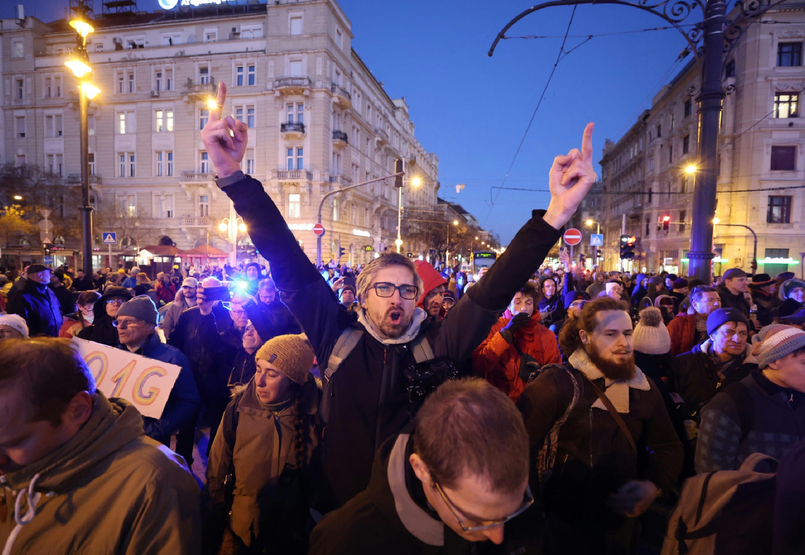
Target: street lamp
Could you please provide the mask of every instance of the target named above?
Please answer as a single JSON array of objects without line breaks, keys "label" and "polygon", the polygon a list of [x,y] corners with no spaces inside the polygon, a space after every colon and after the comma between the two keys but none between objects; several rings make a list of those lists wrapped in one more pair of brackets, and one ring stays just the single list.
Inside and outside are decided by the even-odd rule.
[{"label": "street lamp", "polygon": [[89,55],[86,48],[87,36],[95,30],[84,18],[88,10],[84,2],[80,2],[77,9],[78,17],[70,21],[70,26],[74,28],[78,34],[76,56],[64,63],[79,80],[80,152],[82,199],[82,205],[80,209],[82,214],[82,250],[83,268],[85,275],[92,276],[92,207],[90,203],[88,148],[88,100],[97,96],[101,92],[99,88],[92,84],[89,77],[93,69],[89,66]]},{"label": "street lamp", "polygon": [[231,205],[230,217],[225,217],[218,226],[219,231],[223,233],[228,232],[229,238],[228,236],[229,241],[232,245],[232,250],[230,253],[230,264],[233,268],[237,266],[237,238],[238,232],[242,233],[246,233],[247,227],[241,218],[235,215],[233,206]]},{"label": "street lamp", "polygon": [[685,171],[685,173],[689,175],[693,175],[697,172],[698,168],[694,165],[691,164],[686,167],[684,171]]}]

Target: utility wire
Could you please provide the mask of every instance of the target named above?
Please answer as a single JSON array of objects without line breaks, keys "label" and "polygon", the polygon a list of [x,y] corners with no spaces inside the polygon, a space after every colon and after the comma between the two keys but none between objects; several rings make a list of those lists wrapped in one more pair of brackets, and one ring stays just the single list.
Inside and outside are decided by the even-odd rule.
[{"label": "utility wire", "polygon": [[[574,5],[568,25],[556,60],[544,88],[523,135],[508,169],[501,184],[502,187],[506,182],[516,160],[543,100],[562,57],[572,23],[578,6]],[[482,225],[485,225],[499,196],[500,192],[498,193],[491,203],[490,208]]]},{"label": "utility wire", "polygon": [[[601,191],[593,194],[596,195],[654,195],[660,196],[665,195],[691,195],[692,191],[688,192],[674,191],[636,191],[614,192],[607,192]],[[794,185],[790,186],[785,186],[764,188],[736,190],[717,190],[718,194],[746,193],[799,189],[805,189],[805,185]],[[550,189],[541,189],[521,188],[494,186],[491,189],[497,189],[530,192],[550,192]],[[739,177],[748,177],[746,176],[736,176]],[[764,174],[756,174],[759,175],[766,175]]]},{"label": "utility wire", "polygon": [[[568,35],[567,38],[586,38],[615,36],[622,35],[656,31],[660,31],[677,29],[677,27],[696,27],[698,24],[683,24],[685,25],[671,26],[665,26],[626,31],[584,35]],[[529,40],[545,39],[564,38],[560,35],[527,35],[523,36],[503,36],[502,39],[507,40],[512,40],[516,39]]]}]

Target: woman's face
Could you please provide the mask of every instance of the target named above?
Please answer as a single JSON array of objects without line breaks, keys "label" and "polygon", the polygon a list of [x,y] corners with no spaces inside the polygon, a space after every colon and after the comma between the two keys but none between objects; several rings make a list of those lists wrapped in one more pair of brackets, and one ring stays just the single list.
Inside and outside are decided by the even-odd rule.
[{"label": "woman's face", "polygon": [[257,359],[256,364],[255,383],[257,395],[260,401],[265,404],[281,402],[285,400],[290,396],[293,382],[273,365],[266,360],[262,359]]}]

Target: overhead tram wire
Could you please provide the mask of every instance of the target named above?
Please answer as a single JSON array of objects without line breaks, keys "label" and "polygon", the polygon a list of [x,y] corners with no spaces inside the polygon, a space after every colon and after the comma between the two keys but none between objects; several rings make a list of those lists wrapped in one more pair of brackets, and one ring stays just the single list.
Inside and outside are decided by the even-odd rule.
[{"label": "overhead tram wire", "polygon": [[[504,186],[516,160],[543,100],[554,75],[558,65],[563,58],[564,48],[566,44],[571,26],[578,6],[574,5],[568,25],[554,65],[540,97],[518,146],[508,169],[500,186]],[[491,202],[490,208],[484,221],[485,225],[500,194],[500,191]]]}]

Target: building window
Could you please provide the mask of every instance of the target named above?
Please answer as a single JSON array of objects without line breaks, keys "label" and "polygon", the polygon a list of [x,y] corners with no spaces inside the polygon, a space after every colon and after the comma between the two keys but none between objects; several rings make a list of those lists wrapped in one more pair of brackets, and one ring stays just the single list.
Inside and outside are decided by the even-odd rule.
[{"label": "building window", "polygon": [[255,173],[255,166],[254,149],[247,149],[246,154],[244,159],[245,161],[245,173],[250,175]]},{"label": "building window", "polygon": [[117,113],[117,128],[118,134],[132,134],[136,132],[135,119],[135,111],[123,111]]},{"label": "building window", "polygon": [[736,73],[736,65],[735,60],[730,60],[726,65],[725,72],[726,74],[726,78],[730,78],[735,77]]},{"label": "building window", "polygon": [[136,177],[136,173],[135,154],[131,153],[128,155],[129,165],[129,176],[132,177]]},{"label": "building window", "polygon": [[13,39],[12,42],[12,58],[24,58],[24,46],[23,39]]},{"label": "building window", "polygon": [[683,139],[682,154],[684,155],[688,154],[690,146],[690,136],[686,135]]},{"label": "building window", "polygon": [[288,212],[287,217],[290,218],[297,218],[297,219],[301,217],[301,195],[297,193],[291,193],[288,197]]},{"label": "building window", "polygon": [[92,136],[95,135],[95,115],[93,114],[88,114],[88,135]]},{"label": "building window", "polygon": [[118,177],[135,177],[136,175],[135,153],[127,153],[118,153]]},{"label": "building window", "polygon": [[44,77],[44,98],[52,98],[53,88],[52,77]]},{"label": "building window", "polygon": [[304,170],[303,148],[295,148],[296,152],[294,157],[294,148],[286,148],[287,171],[300,170]]},{"label": "building window", "polygon": [[669,145],[669,159],[668,161],[670,165],[673,161],[673,145]]},{"label": "building window", "polygon": [[247,85],[252,86],[256,84],[256,68],[255,64],[238,64],[236,67],[236,71],[235,82],[236,86],[243,86]]},{"label": "building window", "polygon": [[53,175],[55,170],[55,155],[51,154],[45,155],[45,167],[48,174]]},{"label": "building window", "polygon": [[155,162],[156,170],[156,176],[160,177],[164,175],[164,153],[160,151],[156,153],[156,158]]},{"label": "building window", "polygon": [[679,231],[680,235],[685,233],[686,221],[686,210],[683,210],[679,212]]},{"label": "building window", "polygon": [[173,122],[174,118],[173,114],[173,110],[155,110],[156,123],[155,128],[157,132],[173,132]]},{"label": "building window", "polygon": [[286,105],[287,117],[287,123],[299,123],[304,124],[304,103],[290,103]]},{"label": "building window", "polygon": [[684,103],[684,117],[687,117],[691,115],[692,111],[692,101],[693,100],[689,99]]},{"label": "building window", "polygon": [[657,125],[656,128],[656,134],[657,138],[661,138],[662,136],[662,127],[661,125]]},{"label": "building window", "polygon": [[208,152],[204,151],[200,153],[200,173],[210,173],[210,165]]},{"label": "building window", "polygon": [[235,117],[238,121],[245,122],[249,128],[255,128],[255,109],[254,105],[239,105],[235,107]]},{"label": "building window", "polygon": [[687,193],[688,191],[688,186],[689,182],[688,177],[687,175],[683,175],[681,181],[681,192],[683,193]]},{"label": "building window", "polygon": [[208,65],[203,65],[198,67],[198,84],[205,85],[210,84],[210,69]]},{"label": "building window", "polygon": [[771,146],[771,158],[770,171],[796,171],[796,146]]},{"label": "building window", "polygon": [[301,35],[303,26],[303,17],[300,15],[290,16],[289,28],[290,26],[290,35]]},{"label": "building window", "polygon": [[208,29],[204,31],[204,42],[213,42],[217,41],[217,29]]},{"label": "building window", "polygon": [[775,93],[774,106],[774,118],[794,118],[798,117],[798,94],[784,93],[778,93]]},{"label": "building window", "polygon": [[778,44],[777,65],[779,67],[798,67],[802,65],[802,42],[782,42]]},{"label": "building window", "polygon": [[94,153],[88,153],[88,157],[89,173],[91,175],[96,175],[95,170],[95,157]]},{"label": "building window", "polygon": [[304,168],[303,155],[303,147],[302,149],[301,147],[296,149],[296,169],[299,170],[303,170]]},{"label": "building window", "polygon": [[118,197],[120,201],[120,217],[136,217],[136,195],[122,195]]},{"label": "building window", "polygon": [[209,217],[209,195],[199,195],[199,216],[204,217]]},{"label": "building window", "polygon": [[209,110],[200,110],[199,123],[199,130],[203,130],[204,128],[207,124],[209,117]]},{"label": "building window", "polygon": [[241,25],[241,31],[240,38],[242,39],[263,38],[263,28],[262,24],[253,24],[251,25]]},{"label": "building window", "polygon": [[244,79],[245,75],[244,74],[245,66],[241,64],[236,66],[235,86],[244,86]]},{"label": "building window", "polygon": [[653,199],[653,190],[651,189],[649,189],[648,194],[648,199],[647,204],[651,204]]},{"label": "building window", "polygon": [[15,117],[15,131],[16,137],[21,138],[26,138],[26,117],[23,115],[19,115]]},{"label": "building window", "polygon": [[247,84],[250,86],[254,86],[256,83],[256,64],[247,64]]},{"label": "building window", "polygon": [[61,114],[49,114],[45,116],[45,138],[62,137],[63,135],[63,118]]},{"label": "building window", "polygon": [[778,224],[786,224],[790,223],[791,204],[792,198],[791,196],[769,196],[767,218],[767,223]]},{"label": "building window", "polygon": [[116,90],[118,94],[128,94],[136,92],[135,81],[135,74],[134,69],[120,69],[116,71]]},{"label": "building window", "polygon": [[337,195],[333,200],[333,213],[332,217],[333,221],[338,221],[339,219],[339,207]]},{"label": "building window", "polygon": [[15,80],[15,86],[16,96],[17,100],[23,100],[24,98],[25,87],[24,86],[24,80],[20,78]]},{"label": "building window", "polygon": [[340,29],[336,29],[336,43],[339,49],[343,49],[343,35]]},{"label": "building window", "polygon": [[303,68],[301,59],[293,59],[289,61],[289,76],[304,76]]}]

